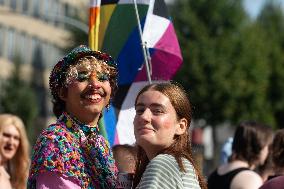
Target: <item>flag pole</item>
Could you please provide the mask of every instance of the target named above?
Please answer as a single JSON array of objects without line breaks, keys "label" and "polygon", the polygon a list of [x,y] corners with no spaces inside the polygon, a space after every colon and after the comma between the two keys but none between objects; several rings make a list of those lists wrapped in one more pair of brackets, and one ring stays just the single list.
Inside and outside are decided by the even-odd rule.
[{"label": "flag pole", "polygon": [[[99,50],[99,34],[100,16],[100,12],[101,0],[90,0],[89,20],[89,45],[92,50]],[[98,122],[99,132],[105,139],[109,140],[104,121],[104,112],[100,115],[102,115]]]},{"label": "flag pole", "polygon": [[[92,0],[90,1],[90,5],[89,22],[89,45],[92,50],[99,50],[98,43],[99,45],[99,34],[100,16],[100,10],[101,0]],[[97,6],[94,6],[95,5]]]},{"label": "flag pole", "polygon": [[151,84],[152,83],[150,67],[151,65],[151,60],[149,50],[147,47],[147,43],[143,41],[142,32],[141,24],[138,10],[137,5],[137,4],[136,0],[133,0],[134,4],[135,10],[138,26],[139,34],[140,36],[142,49],[145,63],[146,67],[147,76],[149,84]]}]

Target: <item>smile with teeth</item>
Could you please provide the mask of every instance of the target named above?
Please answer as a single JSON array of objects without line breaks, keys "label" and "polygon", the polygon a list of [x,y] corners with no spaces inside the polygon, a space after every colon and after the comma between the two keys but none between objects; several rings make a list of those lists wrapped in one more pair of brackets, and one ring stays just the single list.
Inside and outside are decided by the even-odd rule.
[{"label": "smile with teeth", "polygon": [[91,101],[98,102],[102,99],[102,98],[100,94],[94,94],[90,95],[85,95],[84,98]]}]

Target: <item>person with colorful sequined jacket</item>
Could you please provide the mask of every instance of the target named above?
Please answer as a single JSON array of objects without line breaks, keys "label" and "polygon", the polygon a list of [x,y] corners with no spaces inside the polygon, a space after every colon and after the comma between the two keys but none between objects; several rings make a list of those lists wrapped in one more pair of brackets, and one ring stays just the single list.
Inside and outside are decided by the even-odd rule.
[{"label": "person with colorful sequined jacket", "polygon": [[108,107],[111,99],[117,87],[117,67],[115,62],[108,54],[97,51],[93,51],[86,46],[80,46],[74,49],[55,65],[50,75],[49,85],[53,99],[53,111],[57,118],[57,122],[48,126],[40,135],[34,147],[28,182],[28,189],[52,189],[56,188],[89,189],[94,188],[98,189],[111,188],[115,188],[116,183],[117,171],[109,145],[105,138],[99,134],[98,124],[103,108]]}]

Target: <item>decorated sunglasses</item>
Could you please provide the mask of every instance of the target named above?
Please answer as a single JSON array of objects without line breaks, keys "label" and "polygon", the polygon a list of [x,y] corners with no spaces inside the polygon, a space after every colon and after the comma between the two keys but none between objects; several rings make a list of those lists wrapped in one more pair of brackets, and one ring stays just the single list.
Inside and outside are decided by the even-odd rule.
[{"label": "decorated sunglasses", "polygon": [[[90,79],[90,77],[94,75],[93,72],[85,71],[79,71],[76,79],[78,80],[76,81],[82,82],[86,81]],[[96,76],[98,80],[103,82],[104,81],[110,80],[109,79],[109,77],[107,73],[96,73]]]},{"label": "decorated sunglasses", "polygon": [[87,56],[78,60],[78,64],[75,65],[70,67],[67,72],[66,83],[67,85],[71,83],[76,80],[76,81],[83,82],[88,80],[95,75],[97,79],[102,82],[107,81],[109,80],[110,74],[110,68],[108,64],[107,64],[103,61],[97,59],[91,56]]}]

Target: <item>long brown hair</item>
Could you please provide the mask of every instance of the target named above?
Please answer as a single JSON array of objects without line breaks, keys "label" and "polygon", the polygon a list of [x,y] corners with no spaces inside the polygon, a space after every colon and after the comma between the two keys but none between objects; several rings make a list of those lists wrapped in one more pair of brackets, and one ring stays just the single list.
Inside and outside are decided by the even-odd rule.
[{"label": "long brown hair", "polygon": [[284,168],[284,129],[281,129],[276,131],[274,139],[272,145],[272,156],[273,162],[276,168]]},{"label": "long brown hair", "polygon": [[248,120],[240,123],[237,127],[234,136],[234,138],[232,146],[232,152],[231,161],[236,160],[240,160],[245,161],[250,165],[248,166],[258,165],[261,151],[265,146],[270,144],[272,142],[273,134],[273,129],[268,126],[261,123],[259,123],[255,121]]},{"label": "long brown hair", "polygon": [[[186,132],[183,134],[175,137],[173,144],[169,147],[158,154],[169,154],[175,157],[181,171],[186,171],[182,162],[182,158],[185,158],[191,162],[196,172],[198,177],[199,183],[202,189],[206,189],[207,187],[206,183],[204,179],[194,161],[192,157],[192,153],[190,137],[189,129],[192,115],[191,105],[188,98],[186,93],[181,86],[176,83],[170,82],[160,83],[152,84],[145,86],[138,94],[135,101],[135,106],[139,97],[139,96],[145,92],[150,90],[154,91],[158,91],[168,97],[176,112],[177,118],[179,120],[184,118],[188,121]],[[139,183],[149,161],[148,157],[146,155],[145,151],[138,144],[138,152],[137,156],[138,158],[136,166],[136,170],[133,185],[134,189]]]},{"label": "long brown hair", "polygon": [[8,173],[10,174],[11,178],[11,183],[13,187],[13,188],[20,189],[25,189],[28,175],[28,170],[30,161],[29,156],[29,144],[24,125],[23,121],[18,117],[14,115],[10,114],[0,114],[0,135],[2,135],[2,129],[4,125],[12,125],[16,127],[20,134],[20,142],[19,146],[15,155],[8,163]]}]

